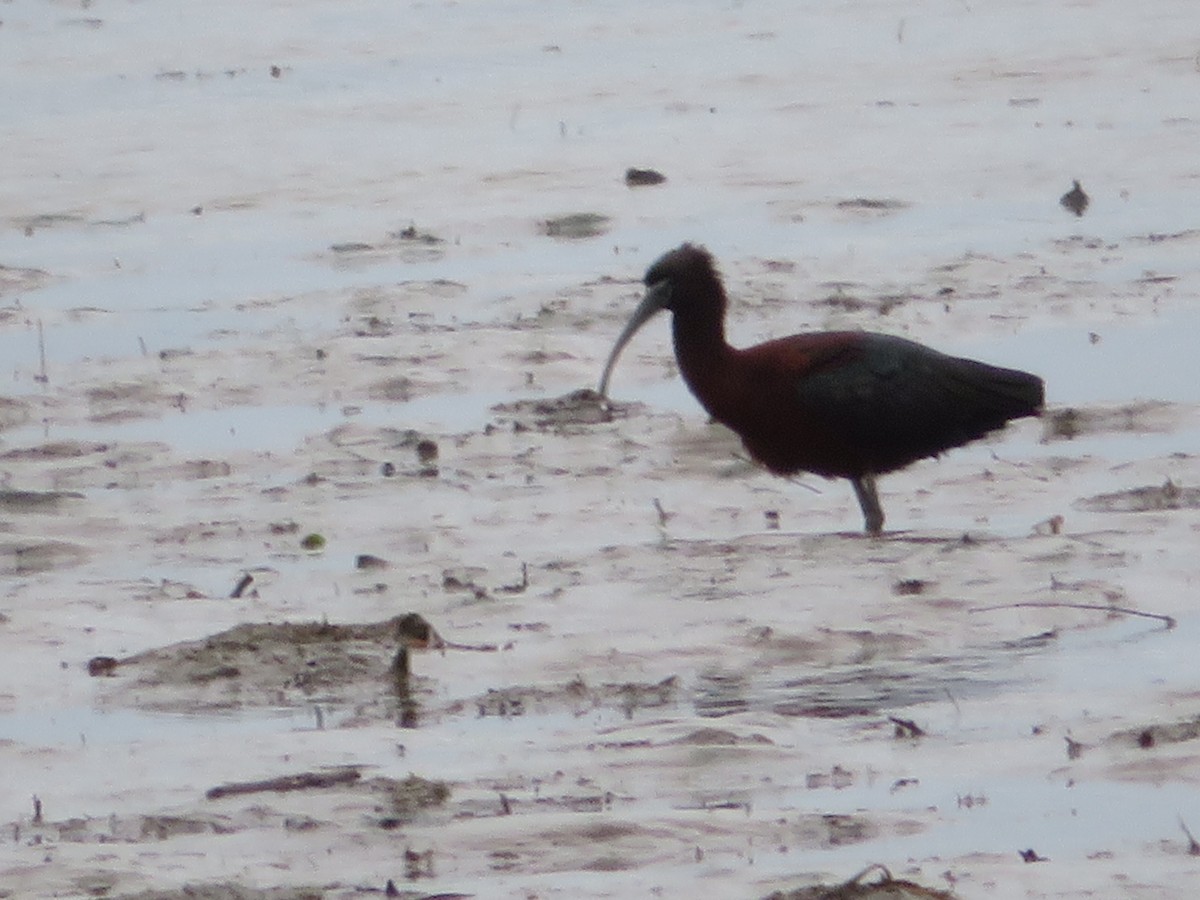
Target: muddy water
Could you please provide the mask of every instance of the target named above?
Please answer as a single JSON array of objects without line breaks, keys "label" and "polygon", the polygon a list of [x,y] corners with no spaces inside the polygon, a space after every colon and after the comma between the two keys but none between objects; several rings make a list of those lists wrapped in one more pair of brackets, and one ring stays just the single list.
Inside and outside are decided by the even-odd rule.
[{"label": "muddy water", "polygon": [[[1152,14],[1109,2],[1067,8],[772,4],[540,7],[362,3],[324,9],[293,2],[249,13],[243,6],[9,4],[0,27],[0,66],[19,88],[0,98],[10,130],[0,233],[0,640],[7,674],[0,686],[0,888],[14,896],[123,896],[203,884],[355,896],[393,881],[419,895],[622,897],[696,895],[756,897],[810,883],[840,884],[874,861],[927,886],[969,896],[1173,895],[1198,874],[1179,821],[1200,828],[1194,619],[1200,266],[1190,211],[1196,125],[1186,101],[1195,77],[1186,3],[1160,4]],[[611,419],[571,396],[592,385],[652,258],[685,238],[716,251],[735,301],[729,333],[740,344],[809,328],[876,328],[1044,375],[1053,415],[883,481],[891,535],[867,542],[848,486],[807,477],[792,485],[751,469],[731,436],[707,425],[673,369],[665,324],[641,333],[617,370]],[[262,637],[287,622],[377,627],[410,610],[426,617],[451,646],[413,652],[411,681],[397,687],[394,637],[328,647]],[[230,657],[153,680],[146,669],[248,622],[268,628]],[[213,787],[305,776],[311,788],[210,797]],[[546,222],[577,214],[597,224],[595,237],[552,236]],[[1094,200],[1080,220],[1057,206],[1074,177]],[[664,185],[627,189],[627,166],[660,168]],[[410,775],[437,787],[405,806],[397,791]],[[1174,617],[1175,627],[1113,611],[1117,607]]]}]

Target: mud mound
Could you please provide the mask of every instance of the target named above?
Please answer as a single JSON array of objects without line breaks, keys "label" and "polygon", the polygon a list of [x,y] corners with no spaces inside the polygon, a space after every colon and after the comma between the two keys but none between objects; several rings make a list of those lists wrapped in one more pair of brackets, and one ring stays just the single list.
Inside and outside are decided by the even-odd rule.
[{"label": "mud mound", "polygon": [[[400,648],[413,645],[405,627],[414,620],[412,614],[368,624],[294,623],[246,623],[205,638],[146,651],[99,668],[99,673],[125,680],[120,690],[132,694],[137,705],[160,709],[214,709],[270,705],[294,705],[313,702],[382,701],[397,695],[397,660],[407,656]],[[407,689],[407,668],[402,674]]]},{"label": "mud mound", "polygon": [[570,433],[588,426],[610,422],[617,418],[624,418],[631,407],[627,405],[614,404],[592,389],[580,389],[558,397],[519,400],[494,406],[493,411],[499,413],[498,420],[501,424],[510,424],[515,431],[552,431],[562,433]]},{"label": "mud mound", "polygon": [[[816,885],[785,892],[776,891],[763,900],[953,900],[953,894],[928,888],[907,880],[894,878],[884,866],[872,865],[844,883],[837,885]],[[879,879],[872,882],[863,881],[869,874],[877,870],[881,873]]]},{"label": "mud mound", "polygon": [[1149,512],[1200,508],[1200,488],[1180,486],[1169,480],[1159,486],[1150,485],[1098,495],[1078,501],[1076,505],[1082,509],[1100,512]]}]

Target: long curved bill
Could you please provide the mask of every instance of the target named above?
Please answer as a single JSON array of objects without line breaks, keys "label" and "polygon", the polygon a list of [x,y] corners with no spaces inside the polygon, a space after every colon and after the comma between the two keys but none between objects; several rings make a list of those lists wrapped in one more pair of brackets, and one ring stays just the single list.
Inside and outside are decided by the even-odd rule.
[{"label": "long curved bill", "polygon": [[610,377],[620,354],[626,345],[641,327],[656,314],[666,308],[670,298],[671,291],[669,282],[663,281],[648,288],[642,300],[618,337],[608,358],[598,389],[600,396],[607,398],[607,390]]}]

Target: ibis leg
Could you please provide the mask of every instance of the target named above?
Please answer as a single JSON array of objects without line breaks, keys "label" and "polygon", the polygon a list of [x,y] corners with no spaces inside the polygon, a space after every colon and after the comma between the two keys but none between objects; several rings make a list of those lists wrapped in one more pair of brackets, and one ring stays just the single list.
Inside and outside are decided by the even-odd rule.
[{"label": "ibis leg", "polygon": [[878,497],[875,476],[869,472],[865,474],[851,479],[857,499],[863,512],[867,534],[877,536],[881,534],[884,521],[884,515]]}]

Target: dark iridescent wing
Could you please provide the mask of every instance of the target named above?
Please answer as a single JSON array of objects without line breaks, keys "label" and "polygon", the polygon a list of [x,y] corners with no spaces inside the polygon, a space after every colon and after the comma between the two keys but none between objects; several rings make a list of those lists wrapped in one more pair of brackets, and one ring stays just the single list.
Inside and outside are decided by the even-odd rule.
[{"label": "dark iridescent wing", "polygon": [[1010,419],[1036,414],[1043,402],[1043,384],[1036,376],[944,354],[899,337],[865,334],[839,334],[836,341],[825,338],[826,353],[814,357],[809,371],[794,381],[798,416],[836,432],[866,460],[874,472],[883,473],[958,446],[1003,426]]}]

